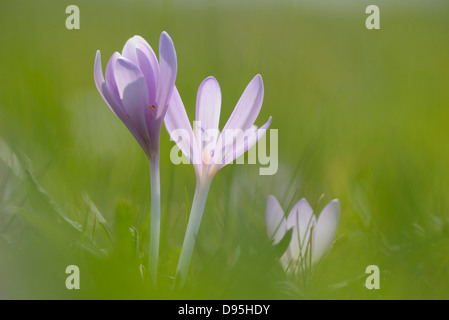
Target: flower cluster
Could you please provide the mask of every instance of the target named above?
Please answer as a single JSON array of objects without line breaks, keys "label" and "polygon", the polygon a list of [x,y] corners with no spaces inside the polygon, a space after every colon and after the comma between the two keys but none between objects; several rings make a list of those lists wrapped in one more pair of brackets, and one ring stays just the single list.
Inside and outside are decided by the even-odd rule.
[{"label": "flower cluster", "polygon": [[[159,166],[160,132],[163,121],[169,134],[194,167],[197,181],[196,189],[176,275],[176,282],[181,284],[185,281],[211,182],[217,171],[233,161],[257,143],[271,125],[271,117],[258,129],[255,124],[262,106],[264,91],[262,77],[258,74],[249,82],[222,131],[218,130],[221,107],[221,90],[216,78],[208,77],[200,84],[197,95],[194,128],[192,128],[179,92],[175,85],[177,74],[177,62],[176,53],[172,40],[165,31],[159,38],[159,61],[150,45],[141,36],[135,36],[127,41],[121,53],[115,52],[110,58],[103,77],[100,52],[97,51],[94,67],[94,79],[99,92],[111,110],[125,125],[137,141],[149,159],[151,182],[151,220],[149,262],[150,272],[155,285],[157,280],[157,269],[159,252],[160,216],[160,173]],[[310,256],[312,263],[316,262],[330,246],[335,236],[339,213],[339,202],[333,201],[324,209],[317,222],[307,201],[301,199],[286,219],[277,200],[271,195],[268,200],[267,213],[267,223],[269,236],[274,238],[276,243],[284,235],[287,229],[293,228],[293,237],[289,248],[282,259],[285,266],[292,260],[303,260]]]}]

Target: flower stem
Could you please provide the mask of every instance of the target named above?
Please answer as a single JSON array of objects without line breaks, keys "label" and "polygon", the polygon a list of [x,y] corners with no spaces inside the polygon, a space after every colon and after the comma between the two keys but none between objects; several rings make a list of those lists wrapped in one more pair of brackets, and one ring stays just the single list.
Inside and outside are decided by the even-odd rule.
[{"label": "flower stem", "polygon": [[175,286],[183,286],[185,282],[191,259],[197,235],[201,221],[207,197],[211,182],[211,179],[199,179],[198,177],[194,197],[185,236],[177,268],[176,275]]},{"label": "flower stem", "polygon": [[159,250],[160,228],[161,212],[160,189],[160,179],[159,156],[159,151],[152,154],[149,160],[150,166],[151,192],[151,221],[150,238],[149,261],[149,267],[151,278],[155,286],[157,283],[157,273]]}]

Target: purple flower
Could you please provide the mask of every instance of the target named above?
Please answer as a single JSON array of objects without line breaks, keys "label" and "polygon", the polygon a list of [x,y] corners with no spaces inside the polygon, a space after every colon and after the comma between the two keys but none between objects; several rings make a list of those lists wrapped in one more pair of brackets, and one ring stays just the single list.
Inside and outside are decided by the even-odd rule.
[{"label": "purple flower", "polygon": [[215,78],[209,77],[202,82],[198,90],[196,106],[195,131],[191,126],[179,93],[175,87],[165,120],[165,125],[171,137],[194,166],[197,177],[205,178],[214,176],[217,171],[244,153],[260,139],[271,124],[271,117],[258,129],[254,124],[260,112],[263,100],[264,91],[262,77],[257,74],[248,85],[239,100],[232,114],[221,132],[218,128],[221,108],[221,92],[219,84]]},{"label": "purple flower", "polygon": [[254,124],[262,107],[264,89],[261,75],[256,75],[249,84],[243,93],[222,132],[218,130],[221,107],[221,91],[218,83],[214,77],[207,77],[200,85],[197,96],[195,130],[191,126],[180,96],[176,88],[173,93],[168,111],[165,120],[166,127],[171,137],[194,166],[197,180],[196,188],[183,245],[177,268],[175,284],[183,285],[185,281],[206,201],[211,182],[216,172],[221,168],[232,161],[245,152],[258,141],[271,124],[271,117],[259,130]]},{"label": "purple flower", "polygon": [[273,239],[275,244],[279,242],[284,236],[288,229],[293,229],[292,238],[289,247],[282,257],[281,262],[285,269],[289,268],[303,270],[311,265],[316,264],[331,247],[335,239],[340,216],[340,205],[337,199],[330,202],[322,211],[317,220],[310,205],[304,198],[297,202],[286,217],[284,211],[275,197],[270,195],[268,198],[266,210],[266,220],[268,236]]},{"label": "purple flower", "polygon": [[94,78],[98,90],[112,111],[126,126],[133,135],[149,158],[151,181],[151,224],[149,254],[149,269],[155,285],[157,281],[157,270],[159,250],[160,226],[160,186],[159,149],[160,131],[171,97],[174,88],[177,70],[177,60],[173,42],[167,33],[163,32],[160,37],[159,46],[159,63],[150,45],[141,36],[135,36],[127,41],[123,49],[122,54],[115,52],[110,59],[106,68],[106,81],[103,76],[100,52],[97,51],[94,67]]},{"label": "purple flower", "polygon": [[126,126],[138,142],[148,157],[159,148],[159,139],[161,126],[166,113],[175,83],[177,68],[177,61],[175,49],[172,41],[167,33],[163,32],[160,37],[159,48],[159,63],[154,52],[147,42],[141,36],[135,36],[128,40],[123,49],[122,54],[115,52],[110,59],[107,65],[105,74],[106,80],[103,76],[102,69],[100,51],[97,51],[94,68],[94,78],[98,90],[112,111]]}]

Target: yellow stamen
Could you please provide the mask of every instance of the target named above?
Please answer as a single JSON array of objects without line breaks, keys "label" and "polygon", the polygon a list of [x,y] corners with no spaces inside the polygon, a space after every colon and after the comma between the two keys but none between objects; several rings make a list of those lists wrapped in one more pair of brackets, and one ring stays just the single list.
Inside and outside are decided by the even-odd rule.
[{"label": "yellow stamen", "polygon": [[154,106],[150,105],[149,106],[152,111],[156,110],[155,109]]}]

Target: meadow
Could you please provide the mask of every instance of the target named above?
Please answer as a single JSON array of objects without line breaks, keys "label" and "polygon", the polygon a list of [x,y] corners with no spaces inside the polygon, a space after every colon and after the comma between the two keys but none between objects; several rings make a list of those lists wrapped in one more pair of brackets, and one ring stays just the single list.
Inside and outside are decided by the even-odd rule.
[{"label": "meadow", "polygon": [[[328,299],[449,299],[449,89],[449,4],[438,1],[377,1],[381,14],[381,30],[367,30],[365,25],[367,1],[345,1],[343,6],[307,1],[189,1],[78,1],[4,1],[0,5],[0,299],[8,299]],[[150,185],[148,159],[128,130],[106,105],[95,87],[93,72],[95,52],[101,50],[103,64],[135,34],[144,37],[157,52],[159,34],[165,30],[170,34],[176,49],[178,61],[177,86],[191,120],[194,115],[197,90],[202,80],[212,74],[220,83],[223,99],[220,127],[224,124],[249,81],[258,73],[263,77],[265,92],[263,106],[256,124],[261,125],[272,115],[272,129],[278,129],[279,172],[271,176],[259,176],[259,165],[228,165],[218,172],[210,189],[186,284],[182,289],[171,290],[195,188],[195,177],[192,165],[172,165],[169,152],[174,144],[163,126],[161,137],[161,173],[162,221],[158,287],[152,287],[145,265],[149,239]],[[335,243],[307,282],[284,273],[278,261],[281,249],[270,244],[265,223],[265,208],[268,195],[276,195],[285,211],[301,198],[307,198],[317,213],[332,199],[340,200],[341,216]],[[78,265],[81,273],[81,290],[66,290],[67,265]],[[379,265],[381,277],[379,291],[365,288],[366,266]],[[80,30],[67,30],[65,7],[75,3],[80,9]]]}]

